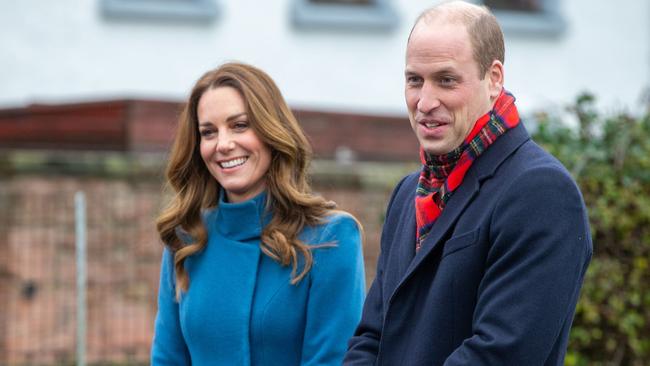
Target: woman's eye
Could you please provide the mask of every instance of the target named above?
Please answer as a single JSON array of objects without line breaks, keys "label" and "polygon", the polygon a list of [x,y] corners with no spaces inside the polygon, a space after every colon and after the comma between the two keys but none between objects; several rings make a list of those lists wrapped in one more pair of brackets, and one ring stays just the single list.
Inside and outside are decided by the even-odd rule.
[{"label": "woman's eye", "polygon": [[234,129],[239,131],[244,130],[248,128],[248,123],[246,122],[236,122],[233,127],[234,127]]},{"label": "woman's eye", "polygon": [[201,137],[205,138],[213,136],[213,135],[215,132],[214,130],[208,129],[203,129],[199,131]]}]

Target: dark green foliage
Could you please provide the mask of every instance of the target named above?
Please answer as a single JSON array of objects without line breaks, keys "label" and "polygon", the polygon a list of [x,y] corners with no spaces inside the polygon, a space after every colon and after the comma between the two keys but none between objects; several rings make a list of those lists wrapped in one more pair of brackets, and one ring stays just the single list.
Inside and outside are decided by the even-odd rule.
[{"label": "dark green foliage", "polygon": [[538,129],[533,135],[533,139],[558,158],[571,172],[581,188],[589,213],[594,245],[594,256],[587,273],[573,325],[566,361],[566,365],[650,365],[650,113],[638,119],[622,113],[609,117],[601,116],[595,109],[593,96],[586,94],[579,97],[571,110],[579,122],[574,129],[556,119],[545,116],[540,116]]}]

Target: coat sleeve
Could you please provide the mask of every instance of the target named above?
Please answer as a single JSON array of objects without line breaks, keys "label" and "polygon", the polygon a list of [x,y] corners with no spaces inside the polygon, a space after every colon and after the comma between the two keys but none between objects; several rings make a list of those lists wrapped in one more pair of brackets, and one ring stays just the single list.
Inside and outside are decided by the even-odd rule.
[{"label": "coat sleeve", "polygon": [[[349,366],[355,366],[374,365],[378,354],[384,315],[382,290],[383,286],[382,282],[384,273],[384,259],[387,253],[386,249],[383,244],[389,234],[387,231],[392,230],[391,225],[386,222],[383,227],[382,232],[382,246],[376,269],[376,275],[369,290],[365,301],[361,320],[348,344],[348,350],[345,356],[344,365]],[[408,175],[400,181],[394,190],[387,207],[387,217],[391,217],[391,208],[395,199]]]},{"label": "coat sleeve", "polygon": [[360,229],[355,220],[348,215],[341,214],[332,217],[323,230],[323,244],[331,244],[335,246],[316,248],[312,251],[314,255],[314,263],[309,275],[310,285],[307,303],[305,330],[302,349],[301,364],[305,366],[325,365],[340,366],[346,349],[346,341],[352,334],[360,318],[365,290],[365,278]]},{"label": "coat sleeve", "polygon": [[175,298],[175,278],[172,253],[165,247],[162,257],[158,298],[158,310],[155,322],[154,334],[151,353],[151,366],[178,365],[191,365],[191,361],[188,349],[181,331],[179,316],[179,305]]},{"label": "coat sleeve", "polygon": [[592,253],[592,247],[586,210],[578,188],[565,170],[554,166],[544,166],[523,172],[505,188],[495,207],[489,229],[490,248],[487,256],[484,275],[479,285],[477,296],[477,302],[472,321],[473,335],[464,341],[446,360],[444,366],[471,365],[541,365],[545,363],[561,335],[571,324],[584,275]]},{"label": "coat sleeve", "polygon": [[[383,270],[381,265],[377,265],[376,276],[368,292],[363,308],[363,314],[360,322],[348,344],[348,349],[343,364],[351,366],[374,365],[378,352],[383,322],[382,287],[382,278]],[[380,263],[382,258],[380,255],[379,261]]]}]

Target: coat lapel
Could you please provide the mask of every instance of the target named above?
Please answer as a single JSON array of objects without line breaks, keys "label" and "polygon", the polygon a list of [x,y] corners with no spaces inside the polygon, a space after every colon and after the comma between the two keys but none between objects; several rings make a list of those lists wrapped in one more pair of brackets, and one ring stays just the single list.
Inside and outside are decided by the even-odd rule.
[{"label": "coat lapel", "polygon": [[[452,195],[429,233],[423,242],[421,248],[413,258],[413,253],[415,244],[415,220],[414,203],[406,212],[412,221],[412,230],[405,230],[404,234],[409,236],[395,236],[410,239],[401,243],[400,264],[410,263],[405,272],[400,271],[403,277],[390,298],[392,298],[402,286],[412,275],[427,256],[443,243],[445,238],[467,206],[478,193],[482,182],[492,176],[498,167],[522,144],[530,138],[522,123],[519,125],[507,133],[503,135],[475,161],[464,177],[463,182]],[[408,258],[412,258],[409,262]]]},{"label": "coat lapel", "polygon": [[[396,233],[395,238],[416,238],[416,224],[415,203],[414,205],[417,183],[417,178],[411,190],[413,194],[409,196],[409,203],[404,211],[404,215],[401,220],[404,220],[404,224],[399,226],[401,229],[399,233]],[[398,258],[399,267],[398,269],[401,277],[405,274],[413,260],[415,253],[415,240],[413,240],[413,245],[400,245],[398,249]]]},{"label": "coat lapel", "polygon": [[465,176],[462,183],[453,194],[450,198],[445,208],[441,213],[423,242],[421,247],[411,262],[406,272],[405,280],[435,248],[443,242],[441,239],[445,237],[447,232],[452,228],[457,219],[471,201],[479,189],[479,183],[475,174],[475,170],[470,169]]}]

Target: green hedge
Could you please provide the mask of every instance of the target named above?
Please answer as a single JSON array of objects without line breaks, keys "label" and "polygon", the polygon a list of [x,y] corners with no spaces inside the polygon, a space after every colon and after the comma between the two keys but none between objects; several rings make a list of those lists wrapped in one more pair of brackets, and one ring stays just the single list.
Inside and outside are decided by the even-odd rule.
[{"label": "green hedge", "polygon": [[569,110],[578,122],[578,126],[571,128],[557,118],[539,115],[539,123],[532,138],[563,162],[571,172],[581,188],[589,213],[594,245],[594,255],[585,280],[573,325],[566,361],[566,365],[650,365],[650,113],[637,119],[623,112],[605,117],[596,111],[593,95],[583,94]]}]

